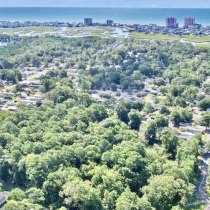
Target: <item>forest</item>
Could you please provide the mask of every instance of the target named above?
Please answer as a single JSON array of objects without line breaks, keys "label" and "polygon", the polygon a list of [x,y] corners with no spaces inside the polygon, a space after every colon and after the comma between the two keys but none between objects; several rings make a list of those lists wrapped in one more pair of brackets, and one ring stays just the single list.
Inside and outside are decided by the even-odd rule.
[{"label": "forest", "polygon": [[[0,48],[0,79],[5,80],[15,85],[14,92],[18,92],[22,88],[18,82],[24,80],[21,74],[22,69],[31,67],[47,69],[47,74],[40,76],[41,84],[40,91],[45,95],[45,99],[37,101],[36,105],[25,105],[18,102],[18,110],[14,112],[1,110],[0,115],[0,178],[2,191],[9,189],[9,198],[5,205],[5,210],[27,210],[32,208],[36,210],[52,209],[67,210],[85,209],[100,210],[136,210],[182,210],[192,198],[199,173],[199,157],[204,153],[203,148],[206,144],[202,134],[197,134],[187,141],[179,138],[179,128],[181,123],[193,122],[208,128],[210,124],[210,114],[207,110],[210,106],[210,84],[207,80],[210,75],[210,49],[202,47],[197,47],[177,41],[150,41],[134,39],[117,40],[92,37],[74,38],[64,38],[51,36],[41,37],[21,37],[12,43]],[[147,79],[151,80],[151,88],[159,93],[152,98],[140,97],[136,100],[115,97],[109,94],[102,94],[104,100],[99,103],[97,99],[93,97],[92,91],[116,91],[136,96],[141,91],[148,85]],[[188,108],[198,107],[204,113],[199,120],[194,120],[194,115]],[[76,76],[67,73],[72,69],[76,69]],[[145,121],[145,116],[149,118]]]}]

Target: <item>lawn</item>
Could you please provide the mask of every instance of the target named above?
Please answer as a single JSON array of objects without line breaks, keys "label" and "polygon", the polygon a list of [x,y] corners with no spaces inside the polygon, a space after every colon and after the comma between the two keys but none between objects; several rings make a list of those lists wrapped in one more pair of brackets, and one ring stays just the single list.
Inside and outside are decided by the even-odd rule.
[{"label": "lawn", "polygon": [[94,31],[98,31],[103,32],[107,31],[112,32],[114,29],[110,27],[71,27],[73,28],[68,28],[68,30],[71,30],[69,31],[77,29],[78,30],[91,32]]},{"label": "lawn", "polygon": [[202,115],[195,113],[197,114],[193,114],[193,121],[199,121],[201,119]]},{"label": "lawn", "polygon": [[210,41],[209,43],[203,44],[196,44],[195,46],[196,48],[200,48],[203,49],[201,48],[205,49],[209,49],[210,47]]},{"label": "lawn", "polygon": [[210,36],[198,36],[188,35],[184,35],[183,37],[185,41],[195,42],[199,43],[204,42],[210,42]]},{"label": "lawn", "polygon": [[130,34],[130,38],[145,39],[164,40],[179,40],[181,37],[177,35],[162,34],[158,33],[160,34],[151,34],[153,33],[146,34],[143,32],[131,32]]},{"label": "lawn", "polygon": [[152,103],[153,105],[154,102],[151,97],[153,96],[153,95],[149,93],[148,95],[144,97],[145,102],[148,103]]},{"label": "lawn", "polygon": [[[69,32],[71,36],[72,35],[77,35],[79,33],[83,33],[90,34],[90,36],[97,36],[102,38],[109,37],[109,33],[113,32],[114,30],[113,28],[109,27],[73,27],[71,28],[67,28],[66,32]],[[104,34],[104,32],[107,32],[107,34]]]},{"label": "lawn", "polygon": [[165,34],[157,33],[159,34],[150,33],[146,34],[143,32],[131,32],[130,35],[131,38],[144,39],[150,39],[159,40],[157,39],[164,40],[178,40],[182,38],[186,41],[200,43],[205,42],[209,42],[210,44],[210,36],[198,36],[188,35],[178,36],[180,35]]}]

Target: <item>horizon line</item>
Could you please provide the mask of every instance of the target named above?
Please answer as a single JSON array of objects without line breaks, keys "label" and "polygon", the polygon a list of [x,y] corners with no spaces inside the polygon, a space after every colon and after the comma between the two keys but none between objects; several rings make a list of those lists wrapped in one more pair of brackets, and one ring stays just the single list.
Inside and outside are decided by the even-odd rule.
[{"label": "horizon line", "polygon": [[200,8],[196,7],[107,7],[85,6],[0,6],[0,8],[105,8],[109,9],[111,8],[115,9],[119,8],[120,9],[128,9],[126,8],[133,9],[210,9],[210,6],[209,8],[203,7],[198,7]]}]

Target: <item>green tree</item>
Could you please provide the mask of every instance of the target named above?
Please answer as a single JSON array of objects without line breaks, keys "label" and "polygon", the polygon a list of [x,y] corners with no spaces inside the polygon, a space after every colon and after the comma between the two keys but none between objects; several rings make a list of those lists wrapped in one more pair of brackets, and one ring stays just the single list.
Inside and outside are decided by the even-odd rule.
[{"label": "green tree", "polygon": [[120,195],[116,201],[116,210],[126,210],[130,209],[135,210],[151,210],[153,209],[149,203],[148,201],[145,207],[145,202],[143,206],[142,200],[138,197],[136,193],[132,192],[131,192],[129,188],[126,188],[124,192]]},{"label": "green tree", "polygon": [[18,188],[14,188],[14,190],[13,188],[9,194],[9,200],[21,201],[26,198],[24,191]]},{"label": "green tree", "polygon": [[44,203],[45,200],[44,195],[44,194],[41,189],[38,189],[34,187],[31,188],[26,191],[26,194],[31,203],[37,204],[38,203]]},{"label": "green tree", "polygon": [[43,184],[43,190],[45,197],[46,203],[49,204],[55,203],[58,202],[62,202],[61,198],[59,198],[59,193],[62,189],[62,187],[68,180],[68,176],[73,176],[76,178],[80,177],[81,175],[81,174],[78,169],[71,167],[73,168],[68,168],[64,169],[60,168],[60,169],[54,172],[49,173],[44,183]]},{"label": "green tree", "polygon": [[156,125],[155,121],[151,121],[147,123],[146,129],[144,134],[146,139],[155,139],[156,137],[157,128]]},{"label": "green tree", "polygon": [[88,111],[90,118],[91,121],[93,122],[97,121],[99,122],[107,118],[108,116],[108,114],[105,106],[100,104],[94,104],[92,105],[91,105]]},{"label": "green tree", "polygon": [[77,179],[75,179],[73,180],[68,182],[63,185],[62,190],[61,190],[59,195],[64,198],[64,203],[70,208],[77,208],[83,210],[90,209],[101,210],[102,208],[102,206],[100,198],[97,192],[94,188],[90,186],[88,182],[86,183],[81,180]]},{"label": "green tree", "polygon": [[103,209],[107,210],[111,210],[115,208],[115,202],[118,196],[118,193],[115,191],[114,190],[110,192],[111,191],[105,190],[104,193],[104,198],[102,200]]},{"label": "green tree", "polygon": [[205,112],[200,121],[200,123],[201,125],[206,127],[206,131],[208,127],[209,129],[210,125],[210,112]]},{"label": "green tree", "polygon": [[177,108],[176,110],[175,108],[171,114],[171,120],[174,124],[176,126],[180,126],[178,125],[182,122],[187,122],[191,121],[193,116],[191,112],[190,112],[185,108]]},{"label": "green tree", "polygon": [[81,93],[79,94],[78,95],[78,100],[79,104],[85,106],[85,107],[89,107],[94,101],[93,99],[89,94],[85,93]]},{"label": "green tree", "polygon": [[155,111],[155,109],[152,105],[152,104],[148,102],[147,104],[146,102],[144,109],[147,113],[151,113]]},{"label": "green tree", "polygon": [[159,111],[161,115],[162,114],[163,114],[167,115],[171,113],[170,112],[168,108],[169,107],[162,105],[164,106],[161,106]]},{"label": "green tree", "polygon": [[176,131],[169,128],[165,128],[161,131],[160,138],[160,139],[164,148],[167,153],[171,154],[171,155],[173,159],[175,158],[178,144],[178,140],[177,133]]},{"label": "green tree", "polygon": [[42,79],[42,87],[41,88],[43,92],[47,92],[51,90],[55,87],[55,84],[53,80],[52,79],[44,78],[46,79]]},{"label": "green tree", "polygon": [[117,107],[117,114],[120,120],[126,123],[130,122],[129,121],[128,114],[129,111],[124,107],[120,105],[120,106]]},{"label": "green tree", "polygon": [[171,120],[174,124],[175,126],[179,126],[180,122],[181,122],[181,118],[180,113],[176,110],[174,110],[171,115]]},{"label": "green tree", "polygon": [[142,118],[138,111],[131,109],[131,110],[128,114],[129,121],[129,125],[131,129],[138,130],[141,122],[141,118]]},{"label": "green tree", "polygon": [[188,197],[192,191],[193,187],[193,185],[187,185],[184,181],[180,179],[176,179],[172,176],[164,175],[160,175],[158,176],[154,176],[149,179],[149,185],[142,188],[142,191],[144,195],[148,200],[151,204],[151,205],[157,209],[168,210],[166,209],[171,209],[174,204],[174,203],[183,204],[186,202]]},{"label": "green tree", "polygon": [[64,70],[63,70],[59,72],[59,77],[62,78],[67,78],[68,76],[66,71]]},{"label": "green tree", "polygon": [[210,109],[210,97],[208,96],[205,97],[205,98],[199,101],[197,105],[199,105],[197,106],[204,110],[208,109],[209,107]]}]

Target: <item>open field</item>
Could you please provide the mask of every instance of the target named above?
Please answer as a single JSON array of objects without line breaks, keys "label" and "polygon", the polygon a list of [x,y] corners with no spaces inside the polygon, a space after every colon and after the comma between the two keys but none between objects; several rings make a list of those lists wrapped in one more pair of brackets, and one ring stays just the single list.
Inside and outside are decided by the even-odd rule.
[{"label": "open field", "polygon": [[17,33],[23,35],[31,32],[41,34],[39,33],[53,32],[57,32],[65,34],[66,33],[70,35],[75,35],[79,33],[85,33],[89,34],[93,36],[96,36],[105,37],[106,35],[102,33],[107,32],[111,33],[114,29],[110,27],[75,27],[65,28],[65,30],[63,30],[63,28],[52,27],[36,26],[30,26],[32,27],[28,27],[10,28],[0,28],[0,34],[4,33],[5,34],[12,35],[15,33]]},{"label": "open field", "polygon": [[67,29],[71,31],[72,30],[78,29],[76,30],[86,31],[90,31],[88,32],[95,31],[99,31],[103,33],[105,31],[109,31],[110,32],[114,30],[113,28],[109,27],[103,27],[97,26],[99,27],[72,27]]},{"label": "open field", "polygon": [[143,32],[131,32],[130,35],[131,38],[146,39],[154,39],[169,40],[179,40],[181,37],[177,35],[161,34],[146,34]]},{"label": "open field", "polygon": [[[131,38],[144,39],[152,39],[157,40],[155,39],[166,40],[180,40],[181,38],[185,41],[192,42],[200,43],[204,42],[209,42],[210,44],[210,36],[200,36],[186,35],[178,36],[180,35],[163,34],[151,34],[153,33],[146,34],[143,32],[131,32],[130,35]],[[207,44],[209,43],[205,43]]]},{"label": "open field", "polygon": [[204,44],[199,44],[195,45],[195,47],[200,48],[205,48],[209,49],[210,47],[210,41],[208,45],[208,43]]},{"label": "open field", "polygon": [[11,28],[0,28],[0,34],[5,33],[11,35],[13,35],[13,33],[19,33],[24,34],[32,32],[32,31],[36,33],[52,32],[58,31],[59,29],[55,27],[42,27],[30,26],[32,27],[27,27]]},{"label": "open field", "polygon": [[[69,33],[78,31],[82,32],[81,31],[85,33],[87,33],[93,36],[103,37],[101,38],[109,36],[109,33],[111,33],[115,30],[113,28],[107,27],[84,27],[76,28],[72,27],[74,28],[68,28],[67,31],[71,32]],[[104,34],[104,32],[108,32],[108,34]]]},{"label": "open field", "polygon": [[199,36],[187,35],[183,35],[185,36],[181,36],[183,37],[185,41],[194,42],[200,43],[203,42],[210,42],[210,36]]}]

